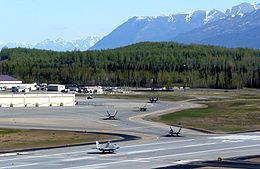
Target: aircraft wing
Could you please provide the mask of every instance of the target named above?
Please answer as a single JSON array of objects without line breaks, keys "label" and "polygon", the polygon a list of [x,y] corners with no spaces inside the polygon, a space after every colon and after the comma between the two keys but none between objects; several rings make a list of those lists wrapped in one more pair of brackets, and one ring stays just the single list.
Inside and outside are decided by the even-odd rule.
[{"label": "aircraft wing", "polygon": [[116,110],[114,116],[115,117],[117,113],[117,112]]},{"label": "aircraft wing", "polygon": [[110,145],[110,141],[109,143],[108,141],[104,147],[105,148],[109,148],[111,144]]},{"label": "aircraft wing", "polygon": [[111,115],[108,110],[107,112],[107,116],[110,117]]}]

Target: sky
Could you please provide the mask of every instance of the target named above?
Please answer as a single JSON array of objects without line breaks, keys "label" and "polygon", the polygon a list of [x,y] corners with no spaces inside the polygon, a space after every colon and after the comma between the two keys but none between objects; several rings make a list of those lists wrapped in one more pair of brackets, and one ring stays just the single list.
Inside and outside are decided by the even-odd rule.
[{"label": "sky", "polygon": [[135,16],[152,16],[165,15],[188,12],[194,10],[208,10],[217,9],[225,12],[226,9],[244,2],[255,3],[260,3],[260,0],[0,0],[0,16],[1,20],[0,31],[0,42],[23,42],[34,43],[39,42],[48,38],[52,40],[59,38],[70,40],[80,39],[89,36],[97,36],[101,37],[106,35],[122,23]]}]

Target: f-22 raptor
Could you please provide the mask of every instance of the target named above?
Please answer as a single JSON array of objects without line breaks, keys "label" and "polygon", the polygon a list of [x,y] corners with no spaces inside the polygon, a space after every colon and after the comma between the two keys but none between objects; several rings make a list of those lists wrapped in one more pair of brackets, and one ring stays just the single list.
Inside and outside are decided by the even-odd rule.
[{"label": "f-22 raptor", "polygon": [[152,97],[149,99],[150,103],[156,103],[158,101],[158,97]]},{"label": "f-22 raptor", "polygon": [[139,110],[142,111],[146,111],[147,109],[147,104],[141,107],[139,107]]},{"label": "f-22 raptor", "polygon": [[174,131],[171,126],[170,129],[170,130],[168,135],[171,136],[177,135],[175,136],[179,137],[180,132],[182,128],[181,126],[178,131]]},{"label": "f-22 raptor", "polygon": [[120,148],[118,145],[114,144],[112,144],[108,141],[106,145],[103,147],[102,148],[97,140],[96,142],[96,147],[98,150],[103,152],[103,153],[107,152],[110,153],[114,153],[114,151]]},{"label": "f-22 raptor", "polygon": [[108,110],[107,112],[107,118],[104,120],[116,120],[115,115],[116,117],[117,111],[114,111],[116,112],[112,115]]}]

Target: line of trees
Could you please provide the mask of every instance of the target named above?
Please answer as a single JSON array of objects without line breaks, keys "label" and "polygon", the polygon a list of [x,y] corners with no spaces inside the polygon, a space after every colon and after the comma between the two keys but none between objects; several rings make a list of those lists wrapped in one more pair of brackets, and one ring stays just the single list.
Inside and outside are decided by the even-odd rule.
[{"label": "line of trees", "polygon": [[182,85],[187,85],[193,87],[224,88],[241,88],[245,87],[252,88],[260,88],[260,50],[248,49],[231,49],[213,46],[193,45],[185,45],[169,42],[145,42],[112,50],[90,51],[57,52],[44,50],[17,48],[12,49],[2,48],[0,55],[0,74],[7,74],[12,75],[26,82],[41,82],[70,84],[75,83],[79,84],[98,85],[127,86],[142,87],[156,87]]}]

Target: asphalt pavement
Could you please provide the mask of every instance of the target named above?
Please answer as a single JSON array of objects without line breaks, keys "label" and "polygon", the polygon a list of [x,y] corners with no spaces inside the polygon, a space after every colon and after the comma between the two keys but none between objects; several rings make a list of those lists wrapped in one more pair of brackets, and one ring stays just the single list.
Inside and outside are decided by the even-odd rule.
[{"label": "asphalt pavement", "polygon": [[[168,112],[185,108],[197,107],[200,106],[189,102],[167,102],[149,103],[145,100],[133,100],[99,99],[87,100],[84,98],[78,98],[79,105],[72,107],[24,108],[0,108],[0,126],[4,127],[25,128],[52,129],[104,132],[128,134],[140,137],[142,139],[122,142],[117,142],[121,149],[111,154],[104,154],[95,149],[95,144],[91,145],[34,151],[0,154],[0,169],[21,168],[33,168],[37,169],[46,168],[60,169],[111,168],[155,168],[185,164],[198,161],[215,160],[220,157],[224,159],[226,158],[253,155],[259,155],[260,149],[260,132],[255,132],[240,134],[207,134],[187,129],[181,130],[181,137],[165,137],[170,127],[163,124],[143,120],[143,117],[151,114]],[[118,111],[117,120],[105,120],[107,110],[111,112]],[[139,107],[144,105],[148,106],[148,110],[144,112],[139,111]],[[179,130],[175,126],[174,130]]]}]

